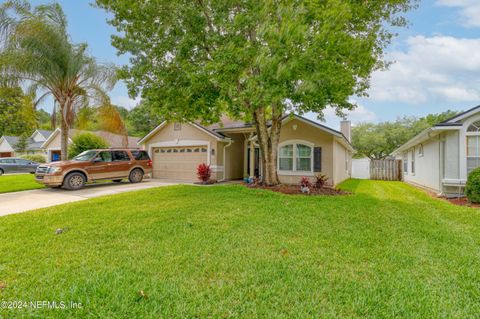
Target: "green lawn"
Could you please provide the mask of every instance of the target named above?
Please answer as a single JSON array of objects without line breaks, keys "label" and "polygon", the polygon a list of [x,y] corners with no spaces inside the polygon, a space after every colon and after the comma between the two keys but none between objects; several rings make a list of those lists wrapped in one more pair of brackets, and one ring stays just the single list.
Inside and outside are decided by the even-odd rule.
[{"label": "green lawn", "polygon": [[17,174],[13,175],[4,175],[0,176],[0,193],[3,193],[19,191],[43,188],[44,186],[35,182],[34,178],[35,178],[33,174]]},{"label": "green lawn", "polygon": [[[474,209],[454,206],[444,201],[433,199],[421,191],[399,182],[380,182],[351,180],[343,184],[343,188],[355,191],[355,195],[336,197],[311,197],[284,195],[263,190],[248,189],[238,185],[208,187],[190,186],[174,186],[104,197],[0,218],[0,288],[0,300],[39,300],[80,302],[84,307],[79,310],[41,309],[3,310],[6,317],[29,316],[60,318],[299,318],[338,317],[351,318],[452,318],[472,318],[480,315],[480,213]],[[61,235],[54,235],[56,228],[70,228]],[[142,289],[149,298],[138,297]]]}]

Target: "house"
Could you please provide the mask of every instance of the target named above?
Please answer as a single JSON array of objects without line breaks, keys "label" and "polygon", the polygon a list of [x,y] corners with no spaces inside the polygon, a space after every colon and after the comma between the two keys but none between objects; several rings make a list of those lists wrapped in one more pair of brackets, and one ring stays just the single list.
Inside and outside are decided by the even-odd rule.
[{"label": "house", "polygon": [[403,160],[404,181],[418,185],[447,196],[461,195],[468,175],[474,168],[480,167],[480,105],[425,130],[394,151],[393,155]]},{"label": "house", "polygon": [[[41,148],[46,152],[47,156],[47,162],[58,161],[61,159],[61,131],[58,127],[49,137],[47,140],[42,143]],[[68,143],[72,142],[71,138],[77,134],[82,133],[89,132],[94,134],[104,139],[110,147],[115,148],[125,148],[125,136],[104,131],[87,131],[72,129],[70,129]],[[140,138],[128,136],[127,139],[127,148],[138,148],[137,144]]]},{"label": "house", "polygon": [[54,131],[43,130],[37,129],[33,133],[27,140],[27,145],[26,149],[24,153],[18,151],[17,145],[21,138],[17,136],[2,136],[0,139],[0,157],[13,157],[27,154],[29,155],[34,154],[38,154],[45,155],[43,150],[41,146],[48,138]]},{"label": "house", "polygon": [[[262,176],[262,169],[259,146],[256,141],[256,132],[253,124],[232,120],[224,116],[219,123],[206,127],[194,122],[181,123],[164,121],[138,142],[149,152],[153,162],[153,178],[175,179],[193,181],[197,179],[196,168],[201,162],[210,165],[212,172],[212,179],[221,180],[229,180],[240,179],[246,176]],[[342,131],[337,131],[297,115],[285,115],[282,120],[282,126],[278,150],[279,155],[277,161],[279,179],[283,183],[298,183],[301,177],[305,176],[312,177],[316,174],[320,173],[328,175],[330,185],[335,185],[350,177],[351,171],[351,160],[353,149],[350,143],[350,121],[341,122]]]}]

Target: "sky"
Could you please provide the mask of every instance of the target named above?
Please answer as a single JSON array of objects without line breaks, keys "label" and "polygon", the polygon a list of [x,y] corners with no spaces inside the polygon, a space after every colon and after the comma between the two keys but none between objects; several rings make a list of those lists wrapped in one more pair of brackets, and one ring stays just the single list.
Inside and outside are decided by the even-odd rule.
[{"label": "sky", "polygon": [[[396,29],[398,35],[387,49],[386,60],[394,62],[387,71],[377,71],[372,74],[371,87],[367,98],[352,97],[352,101],[357,102],[358,108],[346,116],[354,124],[362,122],[371,122],[390,121],[403,116],[422,116],[432,113],[438,113],[448,110],[465,110],[480,104],[480,18],[480,0],[423,0],[418,8],[408,13],[409,24],[408,28]],[[89,46],[89,53],[100,62],[113,63],[120,66],[128,63],[128,56],[118,56],[115,48],[111,45],[110,37],[116,30],[107,23],[108,13],[91,5],[92,1],[84,0],[59,0],[67,16],[70,34],[74,42],[86,42]],[[120,81],[110,93],[112,103],[132,109],[140,100],[129,98],[125,84]],[[333,109],[326,109],[325,114],[325,124],[333,128],[338,128],[340,119],[334,113]],[[48,111],[52,109],[52,101],[47,101],[42,107]],[[51,2],[42,0],[31,0],[32,5]],[[316,119],[316,114],[306,114],[311,119]]]}]

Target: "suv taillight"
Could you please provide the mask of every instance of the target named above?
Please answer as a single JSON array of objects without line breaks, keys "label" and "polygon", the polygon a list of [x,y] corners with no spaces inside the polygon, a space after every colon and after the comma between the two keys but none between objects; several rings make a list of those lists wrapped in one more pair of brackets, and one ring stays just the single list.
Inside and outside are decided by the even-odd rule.
[{"label": "suv taillight", "polygon": [[152,160],[148,160],[147,165],[148,166],[152,166]]}]

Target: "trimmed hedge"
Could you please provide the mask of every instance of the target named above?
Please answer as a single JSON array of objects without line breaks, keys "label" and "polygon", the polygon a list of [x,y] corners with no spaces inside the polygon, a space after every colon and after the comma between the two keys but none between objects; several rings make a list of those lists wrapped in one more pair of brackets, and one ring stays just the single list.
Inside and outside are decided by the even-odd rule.
[{"label": "trimmed hedge", "polygon": [[473,203],[480,203],[480,168],[477,168],[472,171],[469,173],[465,189],[465,193],[469,201]]},{"label": "trimmed hedge", "polygon": [[84,132],[86,133],[81,133],[74,136],[68,150],[68,156],[70,159],[83,152],[87,150],[96,149],[108,148],[109,147],[106,141],[102,138],[94,134],[89,132]]}]

